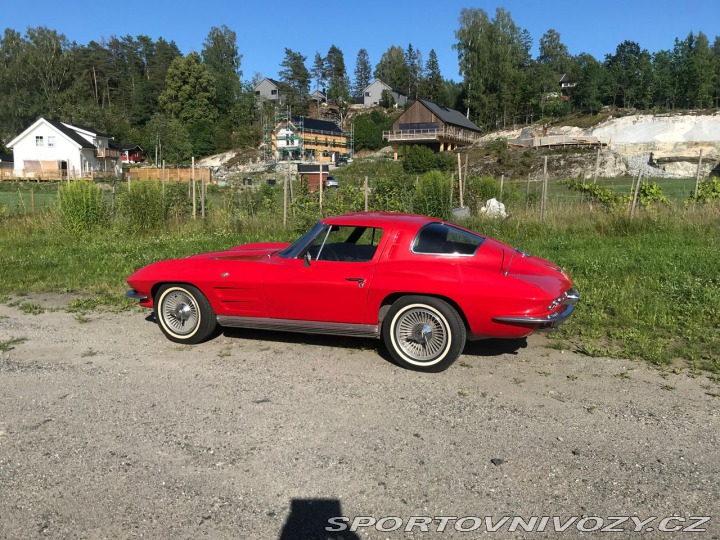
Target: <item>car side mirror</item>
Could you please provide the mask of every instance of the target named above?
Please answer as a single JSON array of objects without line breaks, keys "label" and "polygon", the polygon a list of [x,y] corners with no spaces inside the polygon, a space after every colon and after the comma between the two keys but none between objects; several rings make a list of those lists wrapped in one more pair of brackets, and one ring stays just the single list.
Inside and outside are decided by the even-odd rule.
[{"label": "car side mirror", "polygon": [[308,251],[303,255],[304,265],[306,267],[310,267],[311,265],[312,256],[310,252]]}]

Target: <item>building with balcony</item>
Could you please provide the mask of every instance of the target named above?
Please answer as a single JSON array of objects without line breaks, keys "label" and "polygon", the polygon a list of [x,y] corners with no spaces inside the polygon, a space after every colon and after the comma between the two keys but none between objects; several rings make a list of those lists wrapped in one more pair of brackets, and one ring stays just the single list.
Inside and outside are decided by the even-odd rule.
[{"label": "building with balcony", "polygon": [[401,115],[393,123],[392,131],[383,131],[383,139],[395,144],[411,144],[428,146],[439,151],[453,150],[457,147],[471,145],[480,138],[481,129],[459,112],[422,99],[415,102]]},{"label": "building with balcony", "polygon": [[278,161],[333,163],[343,154],[348,153],[351,147],[349,135],[341,130],[337,124],[331,121],[295,116],[282,115],[277,118],[275,126],[266,134],[265,143],[266,150],[271,154],[267,157]]},{"label": "building with balcony", "polygon": [[101,133],[92,128],[78,126],[68,123],[41,118],[8,143],[7,147],[13,150],[14,160],[14,175],[19,178],[56,179],[119,175],[121,171],[121,160],[122,150],[109,135]]}]

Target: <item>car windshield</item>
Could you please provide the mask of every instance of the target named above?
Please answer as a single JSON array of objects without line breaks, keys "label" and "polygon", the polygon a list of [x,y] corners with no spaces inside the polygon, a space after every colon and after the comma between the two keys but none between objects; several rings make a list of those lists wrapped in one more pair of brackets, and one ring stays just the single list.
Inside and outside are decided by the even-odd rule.
[{"label": "car windshield", "polygon": [[474,255],[484,240],[481,236],[441,223],[432,223],[423,227],[418,233],[412,244],[412,252],[422,254],[463,255]]},{"label": "car windshield", "polygon": [[359,226],[329,225],[318,223],[315,227],[278,255],[284,258],[299,258],[307,255],[312,260],[344,262],[368,262],[373,259],[379,242],[382,236],[383,230],[378,228]]},{"label": "car windshield", "polygon": [[300,256],[304,250],[317,235],[329,226],[317,221],[314,227],[293,243],[278,254],[278,256],[285,258],[296,258]]}]

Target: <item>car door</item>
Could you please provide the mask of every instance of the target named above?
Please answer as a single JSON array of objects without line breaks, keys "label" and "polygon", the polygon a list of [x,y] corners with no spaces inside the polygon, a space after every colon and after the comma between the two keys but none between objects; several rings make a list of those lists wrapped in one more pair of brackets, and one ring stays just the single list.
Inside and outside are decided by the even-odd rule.
[{"label": "car door", "polygon": [[374,273],[384,242],[383,231],[377,228],[335,225],[324,228],[297,258],[289,259],[275,258],[273,266],[265,277],[263,286],[270,318],[347,323],[366,323],[365,308]]}]

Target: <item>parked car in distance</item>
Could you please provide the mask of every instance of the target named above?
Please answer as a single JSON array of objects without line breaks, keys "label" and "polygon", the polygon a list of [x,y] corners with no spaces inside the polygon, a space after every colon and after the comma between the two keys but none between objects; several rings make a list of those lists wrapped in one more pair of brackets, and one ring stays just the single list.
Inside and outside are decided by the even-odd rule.
[{"label": "parked car in distance", "polygon": [[160,329],[170,341],[197,344],[211,337],[218,326],[380,338],[396,362],[405,368],[431,372],[443,371],[461,355],[466,341],[487,338],[520,338],[539,330],[554,328],[570,316],[579,297],[567,272],[549,261],[525,253],[479,233],[430,217],[393,213],[354,213],[320,219],[309,231],[293,243],[256,243],[237,246],[227,250],[153,263],[134,272],[127,280],[132,289],[126,295],[139,300],[142,307],[154,308]]},{"label": "parked car in distance", "polygon": [[339,187],[339,182],[336,178],[332,176],[328,176],[325,181],[325,187],[330,188],[335,188]]}]

